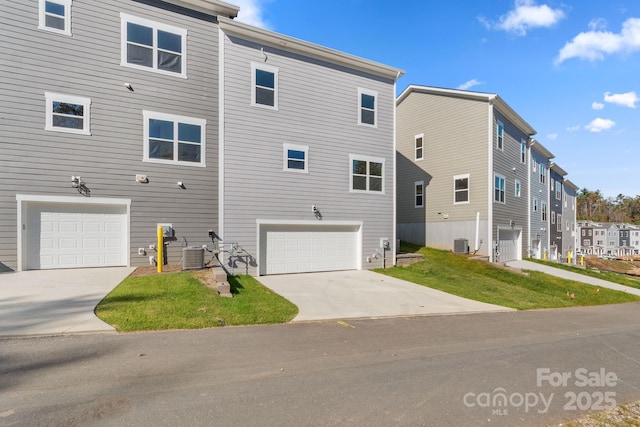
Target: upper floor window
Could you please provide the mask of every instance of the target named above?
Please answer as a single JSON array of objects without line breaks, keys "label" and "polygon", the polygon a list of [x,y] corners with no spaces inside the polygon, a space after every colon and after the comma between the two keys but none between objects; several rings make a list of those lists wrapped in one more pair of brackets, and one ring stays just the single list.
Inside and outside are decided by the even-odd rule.
[{"label": "upper floor window", "polygon": [[175,76],[186,77],[186,48],[187,30],[168,25],[155,22],[142,18],[132,16],[121,13],[121,65],[148,70]]},{"label": "upper floor window", "polygon": [[546,167],[544,164],[540,163],[539,168],[539,182],[543,184],[546,182]]},{"label": "upper floor window", "polygon": [[421,160],[423,159],[424,151],[424,134],[419,134],[414,137],[415,143],[415,160]]},{"label": "upper floor window", "polygon": [[469,198],[469,174],[460,175],[454,176],[454,204],[461,203],[468,203],[470,199]]},{"label": "upper floor window", "polygon": [[556,215],[554,211],[552,209],[551,214],[551,224],[555,224],[556,220]]},{"label": "upper floor window", "polygon": [[283,146],[283,157],[284,163],[283,170],[288,171],[299,172],[308,173],[308,146],[301,146],[284,143]]},{"label": "upper floor window", "polygon": [[500,151],[504,149],[504,126],[502,122],[498,121],[497,140],[497,147]]},{"label": "upper floor window", "polygon": [[278,109],[278,74],[279,70],[277,68],[258,63],[252,62],[252,90],[251,105],[256,106],[264,107],[276,110]]},{"label": "upper floor window", "polygon": [[505,177],[497,174],[494,174],[494,202],[505,203]]},{"label": "upper floor window", "polygon": [[72,0],[39,0],[39,24],[38,28],[71,36],[71,12]]},{"label": "upper floor window", "polygon": [[375,128],[377,125],[377,102],[378,92],[360,88],[358,90],[358,124],[374,126]]},{"label": "upper floor window", "polygon": [[557,226],[556,231],[561,232],[562,232],[562,218],[561,214],[557,214],[556,220],[556,224]]},{"label": "upper floor window", "polygon": [[164,163],[182,164],[200,166],[205,166],[205,142],[206,120],[201,119],[147,111],[143,111],[144,125],[144,161]]},{"label": "upper floor window", "polygon": [[521,139],[521,143],[520,158],[521,163],[526,163],[526,143],[524,139]]},{"label": "upper floor window", "polygon": [[514,194],[517,198],[521,197],[521,183],[519,180],[515,180],[515,194]]},{"label": "upper floor window", "polygon": [[547,219],[547,204],[546,202],[542,202],[541,205],[541,219],[542,221],[546,221]]},{"label": "upper floor window", "polygon": [[555,190],[555,196],[557,200],[561,200],[562,188],[561,182],[560,181],[556,181]]},{"label": "upper floor window", "polygon": [[415,191],[415,208],[420,208],[424,207],[424,181],[418,181],[414,183]]},{"label": "upper floor window", "polygon": [[539,203],[538,199],[534,198],[533,198],[532,202],[532,206],[533,212],[538,212],[539,208]]},{"label": "upper floor window", "polygon": [[88,98],[58,94],[49,92],[45,92],[46,104],[46,113],[45,130],[83,134],[90,135],[90,108],[91,100]]},{"label": "upper floor window", "polygon": [[384,159],[350,154],[350,191],[355,192],[369,192],[384,193]]}]

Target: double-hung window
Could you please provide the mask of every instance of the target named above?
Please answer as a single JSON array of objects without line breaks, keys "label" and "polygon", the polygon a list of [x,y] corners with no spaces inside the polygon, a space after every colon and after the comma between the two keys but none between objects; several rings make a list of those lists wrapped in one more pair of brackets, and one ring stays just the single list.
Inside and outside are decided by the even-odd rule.
[{"label": "double-hung window", "polygon": [[415,160],[422,160],[424,157],[424,134],[418,134],[420,135],[415,135],[414,139],[415,143]]},{"label": "double-hung window", "polygon": [[526,143],[524,139],[521,139],[521,143],[520,158],[521,163],[526,163]]},{"label": "double-hung window", "polygon": [[363,192],[380,193],[384,194],[384,170],[385,160],[381,158],[350,154],[349,158],[350,164],[350,192]]},{"label": "double-hung window", "polygon": [[66,35],[71,36],[71,12],[72,0],[39,0],[39,24],[38,28],[49,31]]},{"label": "double-hung window", "polygon": [[284,143],[283,146],[283,170],[286,171],[308,173],[308,146],[303,146]]},{"label": "double-hung window", "polygon": [[515,180],[515,185],[514,183],[515,191],[515,197],[520,198],[521,196],[521,183],[519,180]]},{"label": "double-hung window", "polygon": [[415,193],[415,208],[420,208],[424,207],[424,181],[418,181],[414,183]]},{"label": "double-hung window", "polygon": [[121,13],[121,65],[187,78],[186,67],[186,51],[187,31],[180,28]]},{"label": "double-hung window", "polygon": [[494,201],[500,203],[505,203],[505,177],[496,173],[494,176]]},{"label": "double-hung window", "polygon": [[376,127],[377,125],[377,104],[378,92],[361,88],[358,88],[358,124]]},{"label": "double-hung window", "polygon": [[532,206],[533,212],[538,212],[539,208],[539,200],[537,198],[533,198],[532,202]]},{"label": "double-hung window", "polygon": [[542,202],[541,207],[541,220],[543,221],[547,221],[547,204],[546,202]]},{"label": "double-hung window", "polygon": [[546,167],[545,165],[541,163],[539,166],[539,182],[543,184],[546,182]]},{"label": "double-hung window", "polygon": [[502,122],[498,121],[497,126],[497,149],[502,150],[504,149],[504,126]]},{"label": "double-hung window", "polygon": [[45,130],[90,135],[90,108],[91,100],[88,98],[58,94],[57,93],[45,92],[46,104],[46,111]]},{"label": "double-hung window", "polygon": [[557,225],[556,231],[558,232],[562,232],[562,216],[561,214],[557,214],[556,221],[556,227]]},{"label": "double-hung window", "polygon": [[147,111],[143,111],[144,127],[144,161],[162,163],[181,164],[199,166],[205,166],[205,144],[206,120],[169,114]]},{"label": "double-hung window", "polygon": [[251,64],[252,80],[252,88],[251,105],[277,110],[278,108],[278,74],[279,70],[277,68],[258,63],[252,62]]},{"label": "double-hung window", "polygon": [[454,181],[454,204],[463,203],[469,203],[469,182],[470,174],[465,174],[463,175],[457,175],[453,177]]},{"label": "double-hung window", "polygon": [[551,224],[555,224],[556,220],[556,213],[553,211],[551,211]]},{"label": "double-hung window", "polygon": [[560,181],[556,181],[555,190],[555,196],[557,200],[561,200],[562,189],[562,185]]}]

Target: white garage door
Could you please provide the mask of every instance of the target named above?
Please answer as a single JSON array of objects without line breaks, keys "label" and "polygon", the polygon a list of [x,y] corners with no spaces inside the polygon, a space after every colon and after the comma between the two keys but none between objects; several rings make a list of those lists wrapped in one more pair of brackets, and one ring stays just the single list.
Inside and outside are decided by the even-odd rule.
[{"label": "white garage door", "polygon": [[498,262],[506,262],[514,260],[520,260],[521,256],[519,248],[521,247],[520,240],[521,230],[504,230],[502,229],[498,231],[499,235],[498,256]]},{"label": "white garage door", "polygon": [[277,274],[311,272],[357,269],[360,250],[359,226],[345,225],[316,226],[304,225],[263,225],[261,229],[262,264],[261,269],[261,274]]},{"label": "white garage door", "polygon": [[26,236],[26,247],[25,256],[27,269],[45,269],[87,267],[118,266],[127,265],[127,215],[126,206],[58,203],[30,203],[27,207],[25,230]]}]

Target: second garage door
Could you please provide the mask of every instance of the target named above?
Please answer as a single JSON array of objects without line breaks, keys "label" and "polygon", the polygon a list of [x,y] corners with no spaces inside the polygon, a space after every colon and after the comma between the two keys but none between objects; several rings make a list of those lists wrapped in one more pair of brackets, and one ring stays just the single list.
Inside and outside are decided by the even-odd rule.
[{"label": "second garage door", "polygon": [[262,225],[261,230],[261,274],[279,274],[358,269],[359,266],[360,240],[359,226],[349,225]]},{"label": "second garage door", "polygon": [[27,207],[26,238],[26,269],[45,269],[87,267],[118,266],[127,265],[127,215],[126,206],[59,203],[29,203]]},{"label": "second garage door", "polygon": [[521,230],[499,229],[498,232],[499,239],[498,254],[498,262],[506,262],[514,260],[522,260],[521,250],[520,252],[521,244]]}]

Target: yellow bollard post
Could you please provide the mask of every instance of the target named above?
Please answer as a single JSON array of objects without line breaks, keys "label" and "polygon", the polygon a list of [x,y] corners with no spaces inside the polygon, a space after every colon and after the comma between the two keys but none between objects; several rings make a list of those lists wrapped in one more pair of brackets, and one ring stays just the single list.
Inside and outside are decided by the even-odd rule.
[{"label": "yellow bollard post", "polygon": [[568,256],[567,260],[568,264],[571,264],[572,252],[570,251],[568,251]]},{"label": "yellow bollard post", "polygon": [[581,266],[584,266],[584,256],[581,256],[580,263]]},{"label": "yellow bollard post", "polygon": [[543,260],[545,260],[546,262],[547,258],[547,254],[545,251],[543,255]]},{"label": "yellow bollard post", "polygon": [[164,257],[163,250],[164,252],[163,235],[163,227],[159,226],[157,229],[157,272],[161,273],[163,268],[163,261]]}]

